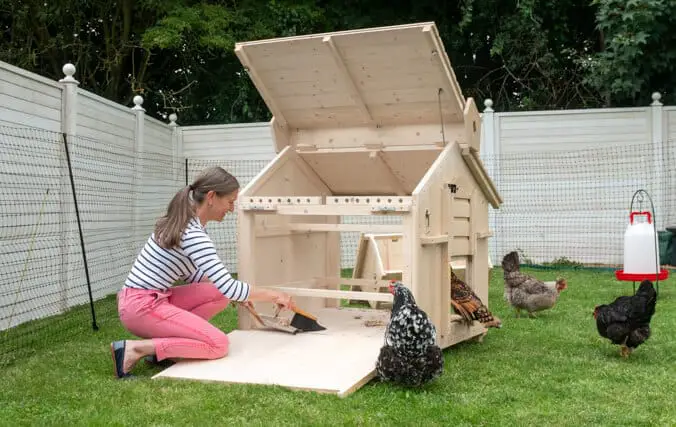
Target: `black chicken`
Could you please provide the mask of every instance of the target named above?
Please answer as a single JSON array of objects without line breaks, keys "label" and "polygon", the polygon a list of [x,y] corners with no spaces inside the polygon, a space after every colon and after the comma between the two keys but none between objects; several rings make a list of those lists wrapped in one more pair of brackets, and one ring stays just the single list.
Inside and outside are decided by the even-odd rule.
[{"label": "black chicken", "polygon": [[657,295],[651,281],[645,279],[640,285],[635,295],[618,297],[612,303],[595,306],[593,315],[596,321],[597,330],[602,337],[607,338],[614,344],[621,345],[620,353],[622,357],[628,357],[630,353],[651,336],[650,321],[655,312]]},{"label": "black chicken", "polygon": [[410,387],[416,387],[421,386],[441,376],[444,367],[444,363],[442,351],[436,342],[436,328],[425,312],[417,306],[411,291],[398,281],[392,281],[389,288],[394,297],[390,320],[385,333],[385,343],[381,349],[376,364],[376,372],[382,381],[388,381]]}]

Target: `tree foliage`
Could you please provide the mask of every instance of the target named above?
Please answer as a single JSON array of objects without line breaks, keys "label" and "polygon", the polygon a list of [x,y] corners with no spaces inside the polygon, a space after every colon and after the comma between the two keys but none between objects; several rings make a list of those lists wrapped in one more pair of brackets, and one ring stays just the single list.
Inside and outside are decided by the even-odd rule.
[{"label": "tree foliage", "polygon": [[671,30],[676,0],[462,0],[458,2],[383,0],[228,0],[199,1],[195,0],[61,0],[57,2],[0,0],[1,60],[55,80],[61,78],[63,63],[74,62],[82,88],[128,106],[136,93],[144,95],[147,112],[161,119],[176,111],[182,124],[228,123],[269,120],[270,114],[233,52],[235,41],[257,39],[435,20],[465,95],[474,97],[480,102],[489,96],[498,110],[551,109],[645,104],[648,94],[656,89],[666,94],[676,78],[672,65],[676,50]]},{"label": "tree foliage", "polygon": [[588,58],[582,58],[578,61],[587,69],[585,82],[591,85],[606,96],[608,105],[644,105],[647,94],[653,91],[659,91],[663,94],[672,92],[671,88],[676,84],[675,64],[676,54],[676,35],[672,30],[676,21],[676,0],[593,0],[596,11],[601,48]]}]

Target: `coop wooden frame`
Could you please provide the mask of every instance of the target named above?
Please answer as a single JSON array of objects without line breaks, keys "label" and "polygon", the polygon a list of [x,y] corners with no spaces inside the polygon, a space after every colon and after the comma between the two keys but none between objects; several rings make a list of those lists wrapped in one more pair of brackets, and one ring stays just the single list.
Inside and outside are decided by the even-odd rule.
[{"label": "coop wooden frame", "polygon": [[[502,200],[479,158],[481,119],[473,98],[463,97],[434,22],[238,43],[234,50],[272,114],[271,127],[277,156],[240,191],[238,211],[238,277],[258,287],[273,287],[291,293],[308,312],[337,306],[341,298],[391,302],[390,294],[376,291],[344,291],[338,285],[366,285],[372,290],[387,285],[386,280],[340,278],[340,231],[399,233],[403,244],[402,279],[437,326],[441,348],[483,334],[484,328],[476,324],[470,327],[452,321],[448,264],[455,259],[466,258],[466,279],[481,299],[488,305],[488,208],[499,208]],[[401,215],[401,225],[365,225],[340,223],[344,215]],[[238,328],[246,330],[252,327],[249,317],[240,312]],[[270,305],[258,304],[260,312],[272,311]]]}]

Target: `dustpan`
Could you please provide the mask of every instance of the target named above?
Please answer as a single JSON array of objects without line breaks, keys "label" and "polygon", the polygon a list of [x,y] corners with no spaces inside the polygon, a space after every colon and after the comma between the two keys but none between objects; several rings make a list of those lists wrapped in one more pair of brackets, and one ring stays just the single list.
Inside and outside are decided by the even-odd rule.
[{"label": "dustpan", "polygon": [[295,334],[300,330],[293,326],[284,324],[282,319],[278,318],[277,315],[279,312],[281,307],[277,305],[275,316],[260,315],[260,314],[256,312],[252,304],[248,303],[241,303],[249,312],[252,316],[258,323],[260,325],[258,329],[269,330],[276,330],[290,333]]}]

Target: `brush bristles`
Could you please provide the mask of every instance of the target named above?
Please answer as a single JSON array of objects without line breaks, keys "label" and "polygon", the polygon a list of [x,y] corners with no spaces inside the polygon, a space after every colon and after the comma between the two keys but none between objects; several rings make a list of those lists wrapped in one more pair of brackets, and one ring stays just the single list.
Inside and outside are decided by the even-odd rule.
[{"label": "brush bristles", "polygon": [[297,312],[293,317],[290,324],[293,327],[303,331],[318,331],[325,330],[326,328],[317,323],[316,320],[305,316]]}]

